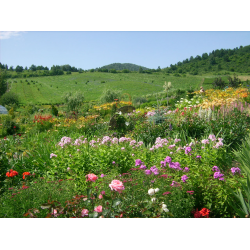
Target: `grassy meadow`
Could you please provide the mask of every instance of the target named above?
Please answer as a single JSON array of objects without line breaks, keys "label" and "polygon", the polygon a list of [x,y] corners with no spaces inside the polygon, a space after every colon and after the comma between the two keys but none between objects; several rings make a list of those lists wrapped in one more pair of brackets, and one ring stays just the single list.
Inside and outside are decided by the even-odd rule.
[{"label": "grassy meadow", "polygon": [[203,80],[204,76],[195,76],[177,77],[160,73],[147,74],[129,73],[130,74],[121,73],[113,74],[109,73],[95,72],[89,73],[73,73],[70,75],[52,76],[16,79],[17,80],[8,80],[11,84],[10,91],[19,95],[21,104],[50,104],[61,103],[63,95],[70,91],[78,91],[83,92],[86,101],[97,100],[101,95],[105,89],[121,90],[122,94],[127,93],[132,97],[155,93],[163,91],[163,86],[164,82],[172,82],[173,90],[180,89],[187,90],[191,88],[198,89]]}]

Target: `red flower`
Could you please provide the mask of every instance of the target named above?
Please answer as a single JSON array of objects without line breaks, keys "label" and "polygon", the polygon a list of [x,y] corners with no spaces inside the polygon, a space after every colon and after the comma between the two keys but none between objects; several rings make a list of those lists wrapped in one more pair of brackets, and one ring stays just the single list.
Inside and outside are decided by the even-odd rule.
[{"label": "red flower", "polygon": [[28,173],[30,172],[24,172],[23,175],[23,179],[25,179],[26,174],[27,176],[32,174]]},{"label": "red flower", "polygon": [[210,210],[206,209],[208,208],[203,208],[203,209],[198,212],[200,212],[202,216],[206,216],[208,218]]},{"label": "red flower", "polygon": [[13,171],[11,168],[9,173],[8,171],[6,174],[7,177],[13,177],[19,174],[18,173],[17,171]]},{"label": "red flower", "polygon": [[195,191],[188,191],[186,192],[192,195],[194,192]]},{"label": "red flower", "polygon": [[16,129],[16,126],[14,126],[14,129]]},{"label": "red flower", "polygon": [[167,195],[172,193],[168,191],[166,192],[164,192],[163,195]]},{"label": "red flower", "polygon": [[202,216],[200,212],[200,210],[199,212],[197,208],[196,211],[192,212],[194,213],[194,218],[201,218]]}]

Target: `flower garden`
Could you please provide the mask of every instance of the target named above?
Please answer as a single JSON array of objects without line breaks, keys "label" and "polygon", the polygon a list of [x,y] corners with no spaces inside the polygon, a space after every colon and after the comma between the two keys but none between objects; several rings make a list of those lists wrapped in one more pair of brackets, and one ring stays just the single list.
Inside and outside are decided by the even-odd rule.
[{"label": "flower garden", "polygon": [[[247,89],[241,87],[236,89],[230,88],[223,90],[208,89],[203,93],[195,92],[190,96],[181,99],[169,107],[139,108],[129,113],[117,112],[117,108],[129,105],[132,103],[117,101],[103,105],[93,105],[79,112],[59,112],[57,116],[52,114],[49,108],[29,114],[24,112],[13,112],[11,121],[9,120],[8,134],[1,139],[0,159],[1,167],[0,177],[1,199],[0,217],[15,218],[30,217],[37,218],[220,218],[249,217],[249,192],[245,187],[250,187],[247,166],[242,155],[242,146],[248,139],[250,124],[248,99],[249,93]],[[111,130],[109,126],[109,119],[116,113],[117,127]]]}]

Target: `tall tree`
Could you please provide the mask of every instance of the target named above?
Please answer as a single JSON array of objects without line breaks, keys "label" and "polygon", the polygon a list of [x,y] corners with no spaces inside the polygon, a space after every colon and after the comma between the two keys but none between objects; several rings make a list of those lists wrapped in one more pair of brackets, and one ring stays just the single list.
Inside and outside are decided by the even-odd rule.
[{"label": "tall tree", "polygon": [[7,88],[7,84],[6,79],[7,79],[6,72],[3,70],[1,70],[0,73],[0,96],[1,96],[6,92]]},{"label": "tall tree", "polygon": [[16,72],[22,72],[23,71],[23,67],[18,65],[17,65],[15,69]]}]

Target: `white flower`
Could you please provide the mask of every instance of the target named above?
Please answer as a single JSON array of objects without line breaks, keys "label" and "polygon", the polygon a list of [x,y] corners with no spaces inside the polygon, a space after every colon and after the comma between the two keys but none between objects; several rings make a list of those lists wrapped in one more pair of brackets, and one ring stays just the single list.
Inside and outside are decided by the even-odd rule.
[{"label": "white flower", "polygon": [[162,210],[165,212],[169,212],[168,208],[167,210],[167,205],[162,202]]},{"label": "white flower", "polygon": [[159,192],[159,188],[156,188],[155,191],[155,193]]},{"label": "white flower", "polygon": [[152,198],[151,201],[154,202],[156,201],[156,198]]},{"label": "white flower", "polygon": [[167,207],[167,205],[166,204],[162,204],[162,209],[166,209]]},{"label": "white flower", "polygon": [[148,193],[150,196],[155,194],[155,189],[150,189],[149,188]]},{"label": "white flower", "polygon": [[120,111],[117,113],[120,115],[122,115],[122,112]]},{"label": "white flower", "polygon": [[125,122],[125,125],[128,126],[129,124],[129,122]]}]

